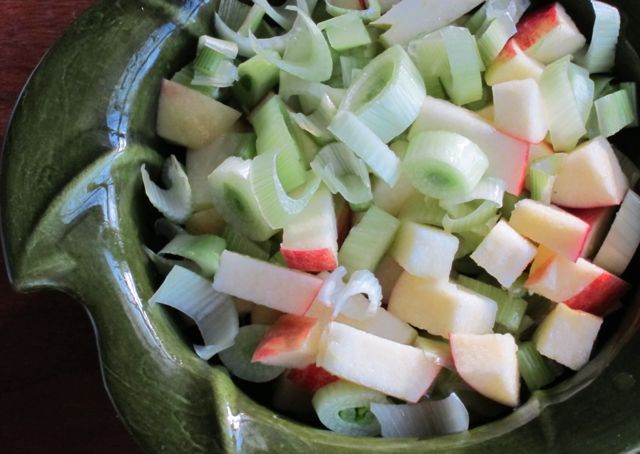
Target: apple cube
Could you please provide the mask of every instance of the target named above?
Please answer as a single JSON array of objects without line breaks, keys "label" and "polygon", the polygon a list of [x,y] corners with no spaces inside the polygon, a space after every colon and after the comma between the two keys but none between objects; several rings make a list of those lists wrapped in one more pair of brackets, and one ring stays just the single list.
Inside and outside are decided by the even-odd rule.
[{"label": "apple cube", "polygon": [[523,187],[526,173],[529,148],[529,144],[501,132],[480,116],[469,110],[455,105],[448,101],[427,96],[418,115],[409,133],[409,139],[423,131],[447,131],[461,134],[479,146],[486,155],[490,164],[485,176],[500,178],[505,182],[506,191],[515,195],[519,195]]},{"label": "apple cube", "polygon": [[441,368],[420,349],[388,340],[337,322],[331,322],[323,335],[316,364],[331,373],[349,381],[374,389],[388,395],[411,402],[417,402],[427,391],[439,373]]},{"label": "apple cube", "polygon": [[537,159],[550,156],[554,154],[553,148],[547,142],[541,141],[541,142],[530,145],[529,153],[528,164],[530,164]]},{"label": "apple cube", "polygon": [[316,193],[303,210],[284,226],[283,233],[283,240],[281,244],[281,252],[289,268],[312,272],[331,271],[338,266],[338,241],[337,223],[332,194],[323,185]]},{"label": "apple cube", "polygon": [[589,224],[577,217],[557,207],[547,205],[543,203],[529,199],[523,199],[516,204],[510,218],[509,223],[518,233],[561,254],[571,260],[575,260],[581,255],[589,230]]},{"label": "apple cube", "polygon": [[157,131],[158,135],[170,141],[189,148],[198,149],[202,148],[209,144],[217,137],[230,129],[235,122],[240,118],[241,113],[210,97],[171,81],[165,79],[162,83],[159,100],[157,115]]},{"label": "apple cube", "polygon": [[314,300],[324,281],[318,277],[295,270],[285,268],[226,250],[220,256],[219,268],[214,277],[213,288],[218,291],[284,312],[296,315],[303,315]]},{"label": "apple cube", "polygon": [[524,52],[512,37],[505,45],[501,52],[487,68],[485,75],[485,80],[488,86],[492,86],[502,82],[514,80],[522,80],[531,78],[537,81],[541,76],[544,70],[544,65],[524,53]]},{"label": "apple cube", "polygon": [[374,273],[382,288],[383,298],[383,302],[388,303],[393,289],[397,281],[404,270],[391,255],[386,254],[382,259],[376,268],[375,273]]},{"label": "apple cube", "polygon": [[534,266],[524,286],[530,291],[543,296],[557,303],[563,303],[574,309],[588,312],[598,315],[604,314],[629,288],[629,284],[616,276],[580,257],[575,263],[559,255],[550,254],[548,250],[542,250],[543,258],[534,260]]},{"label": "apple cube", "polygon": [[319,338],[326,324],[317,319],[289,314],[285,314],[279,318],[266,334],[254,352],[251,362],[259,362],[268,365],[291,368],[302,368],[314,363],[317,355]]},{"label": "apple cube", "polygon": [[523,272],[536,255],[536,247],[523,237],[504,220],[500,220],[492,229],[470,256],[475,262],[492,276],[504,287],[510,287],[513,283]]},{"label": "apple cube", "polygon": [[[592,257],[596,252],[602,243],[609,230],[614,215],[617,207],[612,206],[602,207],[579,209],[567,209],[568,212],[581,219],[589,225],[589,231],[581,256],[585,258]],[[601,265],[596,262],[596,264]]]},{"label": "apple cube", "polygon": [[314,393],[319,389],[329,384],[339,380],[339,378],[314,364],[310,364],[304,368],[298,369],[290,369],[285,375],[287,379],[304,389],[310,393]]},{"label": "apple cube", "polygon": [[493,104],[490,104],[485,107],[479,110],[475,111],[477,115],[478,115],[485,120],[490,123],[493,124],[495,111]]},{"label": "apple cube", "polygon": [[389,312],[416,327],[427,330],[431,334],[446,337],[453,333],[468,333],[479,334],[490,333],[494,325],[497,311],[497,305],[495,301],[466,290],[447,281],[419,278],[405,272],[401,276],[392,293],[388,307]]},{"label": "apple cube", "polygon": [[505,405],[514,407],[518,405],[519,399],[520,378],[517,357],[517,346],[515,340],[511,334],[451,334],[450,339],[451,351],[456,370],[460,376],[471,388],[488,398]]},{"label": "apple cube", "polygon": [[544,319],[534,334],[533,341],[538,351],[543,355],[557,362],[574,370],[580,369],[588,362],[592,348],[602,323],[602,318],[592,314],[573,309],[564,304],[558,304]]},{"label": "apple cube", "polygon": [[[336,321],[340,322],[375,335],[381,337],[403,344],[412,344],[417,335],[416,330],[380,306],[373,315],[361,317],[366,313],[370,302],[362,295],[357,295],[350,298],[347,308],[337,316]],[[309,317],[314,317],[324,320],[330,320],[332,315],[332,309],[316,299],[305,315]],[[360,315],[357,317],[351,316],[356,314]]]},{"label": "apple cube", "polygon": [[530,79],[508,81],[496,84],[492,87],[494,107],[494,123],[497,128],[529,143],[538,143],[544,139],[548,130],[545,119],[542,98],[537,81]]},{"label": "apple cube", "polygon": [[625,197],[616,215],[610,230],[603,243],[594,260],[595,264],[617,275],[623,274],[640,244],[640,227],[637,220],[640,219],[640,197],[635,192],[630,190]]},{"label": "apple cube", "polygon": [[403,222],[398,232],[393,246],[391,250],[391,255],[403,269],[416,276],[440,279],[448,279],[459,244],[458,238],[453,235],[435,227],[421,225],[411,222]]},{"label": "apple cube", "polygon": [[552,202],[565,207],[578,208],[588,208],[620,204],[628,188],[628,181],[623,172],[611,145],[604,137],[599,137],[584,143],[568,154],[567,158],[557,175],[552,190]]},{"label": "apple cube", "polygon": [[573,54],[582,48],[586,43],[586,39],[580,32],[573,21],[559,2],[524,15],[517,25],[517,33],[513,38],[528,55],[541,62],[547,64],[565,56]]}]

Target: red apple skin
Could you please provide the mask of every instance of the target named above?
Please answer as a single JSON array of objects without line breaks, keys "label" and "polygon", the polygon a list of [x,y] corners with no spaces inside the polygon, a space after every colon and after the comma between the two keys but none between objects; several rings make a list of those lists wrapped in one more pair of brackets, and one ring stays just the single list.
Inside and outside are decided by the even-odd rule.
[{"label": "red apple skin", "polygon": [[517,53],[516,48],[519,47],[517,43],[514,38],[510,38],[505,45],[496,58],[493,64],[499,63],[503,63],[508,61],[512,59]]},{"label": "red apple skin", "polygon": [[513,39],[514,39],[524,52],[529,48],[537,43],[539,39],[545,35],[558,24],[558,14],[557,5],[555,3],[533,11],[525,15],[519,22],[517,26],[517,32]]},{"label": "red apple skin", "polygon": [[567,208],[563,208],[568,212],[588,223],[590,228],[582,249],[582,257],[588,257],[594,255],[604,239],[609,229],[616,207],[610,206],[605,207],[600,207],[579,209]]},{"label": "red apple skin", "polygon": [[251,362],[258,362],[276,356],[281,353],[299,349],[305,342],[315,326],[319,321],[313,318],[289,314],[285,314],[278,319],[264,337],[254,352]]},{"label": "red apple skin", "polygon": [[331,271],[338,267],[338,263],[335,251],[328,248],[309,250],[297,250],[281,248],[281,252],[289,268],[310,272]]},{"label": "red apple skin", "polygon": [[290,381],[311,393],[315,393],[319,389],[329,384],[339,380],[339,378],[325,370],[324,368],[312,364],[300,369],[290,369],[286,376]]},{"label": "red apple skin", "polygon": [[631,285],[611,273],[604,271],[599,277],[594,280],[578,294],[563,302],[565,304],[573,309],[591,313],[598,316],[603,316],[610,310],[611,306],[617,302],[626,292],[630,290]]}]

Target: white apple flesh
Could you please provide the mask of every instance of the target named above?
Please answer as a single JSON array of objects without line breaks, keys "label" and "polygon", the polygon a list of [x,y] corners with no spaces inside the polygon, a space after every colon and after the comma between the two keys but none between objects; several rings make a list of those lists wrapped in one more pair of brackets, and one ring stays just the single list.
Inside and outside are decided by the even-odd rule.
[{"label": "white apple flesh", "polygon": [[492,87],[494,108],[494,123],[497,128],[529,143],[538,143],[544,139],[548,130],[545,119],[542,97],[536,80],[529,78],[529,79],[509,81],[496,84]]},{"label": "white apple flesh", "polygon": [[544,70],[544,65],[529,56],[524,52],[512,37],[507,43],[494,61],[490,63],[485,74],[485,81],[489,86],[493,86],[499,83],[514,80],[522,80],[531,78],[537,81],[541,76]]}]

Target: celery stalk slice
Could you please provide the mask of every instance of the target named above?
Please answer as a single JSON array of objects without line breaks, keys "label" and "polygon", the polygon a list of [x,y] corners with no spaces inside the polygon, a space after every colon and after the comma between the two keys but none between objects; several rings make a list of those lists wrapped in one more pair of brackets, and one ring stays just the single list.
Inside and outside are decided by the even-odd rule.
[{"label": "celery stalk slice", "polygon": [[610,137],[624,128],[633,124],[637,121],[637,117],[630,100],[630,98],[625,90],[621,89],[598,99],[594,102],[595,112],[597,119],[599,136]]},{"label": "celery stalk slice", "polygon": [[206,278],[211,278],[218,268],[220,255],[226,246],[225,240],[215,235],[200,235],[180,234],[175,237],[157,253],[161,256],[176,256],[193,261],[198,267],[201,275]]},{"label": "celery stalk slice", "polygon": [[289,39],[282,58],[266,52],[257,38],[251,33],[249,37],[253,50],[284,71],[306,80],[320,82],[327,80],[331,77],[333,63],[330,49],[322,33],[310,17],[299,8],[294,8],[298,15],[291,32],[292,34]]},{"label": "celery stalk slice", "polygon": [[158,303],[172,307],[190,317],[198,326],[204,341],[204,348],[196,348],[196,352],[204,359],[209,359],[217,353],[233,345],[234,341],[239,330],[238,315],[234,304],[228,295],[215,291],[211,286],[210,282],[197,274],[179,266],[175,266],[167,276],[160,287],[149,300],[149,304]]},{"label": "celery stalk slice", "polygon": [[484,68],[477,45],[476,40],[466,28],[450,26],[440,31],[446,49],[450,73],[442,76],[440,80],[451,100],[458,105],[464,105],[482,99],[483,93],[481,72]]},{"label": "celery stalk slice", "polygon": [[151,204],[167,218],[172,221],[178,223],[184,223],[191,214],[192,210],[191,191],[188,178],[183,168],[173,154],[164,164],[165,185],[170,189],[162,189],[155,183],[151,179],[145,165],[141,165],[141,173],[145,192]]},{"label": "celery stalk slice", "polygon": [[556,375],[550,367],[544,357],[537,351],[533,342],[524,342],[518,346],[517,356],[518,358],[518,368],[522,377],[530,391],[535,391],[549,384],[555,380]]}]

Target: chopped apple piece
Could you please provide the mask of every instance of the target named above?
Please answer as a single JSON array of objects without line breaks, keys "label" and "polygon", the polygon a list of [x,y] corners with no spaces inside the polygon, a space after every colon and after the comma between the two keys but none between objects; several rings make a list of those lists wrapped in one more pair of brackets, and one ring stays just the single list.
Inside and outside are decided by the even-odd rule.
[{"label": "chopped apple piece", "polygon": [[292,270],[225,250],[220,257],[219,268],[214,277],[213,288],[218,291],[278,310],[296,315],[303,315],[314,300],[323,283],[322,279],[296,270]]},{"label": "chopped apple piece", "polygon": [[541,141],[541,142],[530,145],[529,152],[528,164],[530,164],[537,159],[550,156],[554,154],[553,148],[547,142]]},{"label": "chopped apple piece", "polygon": [[573,21],[560,3],[555,3],[525,15],[519,22],[517,26],[517,33],[513,38],[528,55],[543,63],[547,64],[565,56],[575,53],[585,45],[586,39],[580,32]]},{"label": "chopped apple piece", "polygon": [[[588,259],[594,255],[599,248],[608,232],[617,207],[612,206],[602,207],[580,209],[567,209],[568,212],[581,219],[589,225],[589,231],[581,256]],[[599,265],[597,262],[593,262]]]},{"label": "chopped apple piece", "polygon": [[317,365],[342,378],[373,389],[388,395],[411,402],[417,402],[427,391],[439,373],[441,368],[420,349],[388,340],[337,322],[331,322],[323,335],[317,359]]},{"label": "chopped apple piece", "polygon": [[494,107],[494,123],[497,128],[529,143],[538,143],[544,139],[548,130],[546,123],[541,94],[537,82],[531,79],[509,81],[496,84],[492,87]]},{"label": "chopped apple piece", "polygon": [[292,369],[285,374],[286,378],[297,385],[309,392],[314,393],[319,389],[329,384],[339,380],[339,378],[314,364],[310,364],[304,368],[298,369]]},{"label": "chopped apple piece", "polygon": [[567,155],[567,158],[557,175],[552,190],[552,202],[564,207],[579,208],[587,208],[616,205],[620,204],[628,188],[628,181],[623,172],[611,145],[604,137],[598,137],[594,139],[584,143]]},{"label": "chopped apple piece", "polygon": [[524,52],[512,37],[507,43],[500,53],[488,67],[485,76],[485,80],[488,86],[493,86],[499,83],[514,80],[522,80],[531,78],[537,81],[541,76],[544,70],[544,65],[529,56]]},{"label": "chopped apple piece", "polygon": [[376,268],[375,273],[374,273],[382,288],[383,296],[383,302],[388,303],[393,289],[397,281],[404,270],[391,255],[387,254],[382,259]]},{"label": "chopped apple piece", "polygon": [[570,260],[576,260],[582,253],[589,230],[589,224],[577,217],[557,207],[545,205],[544,203],[528,199],[523,199],[516,204],[510,218],[509,223],[518,233],[561,254]]},{"label": "chopped apple piece", "polygon": [[416,276],[440,279],[448,279],[459,244],[458,238],[453,235],[435,227],[421,225],[411,222],[403,222],[397,234],[395,242],[391,250],[391,255],[408,272]]},{"label": "chopped apple piece", "polygon": [[517,346],[515,340],[511,334],[484,334],[480,335],[468,334],[451,334],[450,340],[451,351],[456,370],[462,379],[471,387],[484,396],[502,404],[514,407],[518,405],[519,397],[520,380],[517,357]]},{"label": "chopped apple piece", "polygon": [[157,131],[158,135],[172,142],[195,149],[200,149],[211,143],[216,137],[229,130],[240,117],[241,113],[203,94],[168,80],[163,80],[160,93],[157,116]]},{"label": "chopped apple piece", "polygon": [[534,333],[533,340],[537,350],[543,355],[574,370],[580,369],[588,362],[592,348],[602,323],[602,318],[586,312],[572,309],[564,304],[558,304],[546,317]]},{"label": "chopped apple piece", "polygon": [[289,222],[285,226],[283,230],[283,240],[281,244],[281,252],[289,268],[312,272],[330,271],[336,268],[338,264],[338,242],[337,223],[332,195],[325,187],[321,187],[316,193],[302,212],[297,215]]},{"label": "chopped apple piece", "polygon": [[536,258],[530,274],[525,286],[529,291],[543,296],[557,303],[563,303],[572,308],[600,315],[604,314],[629,288],[629,284],[614,275],[580,257],[575,263],[551,252],[541,247],[541,258]]},{"label": "chopped apple piece", "polygon": [[479,334],[490,333],[494,324],[497,311],[497,305],[495,301],[463,289],[447,281],[419,278],[405,272],[400,277],[391,295],[388,310],[399,318],[416,327],[427,330],[431,334],[446,337],[453,333],[468,333]]},{"label": "chopped apple piece", "polygon": [[428,131],[445,131],[457,133],[466,137],[480,147],[487,157],[490,164],[485,176],[500,178],[506,183],[506,191],[515,195],[519,195],[523,186],[526,172],[529,149],[529,144],[501,132],[474,112],[446,101],[427,96],[418,115],[409,133],[410,139],[421,132]]},{"label": "chopped apple piece", "polygon": [[492,229],[470,256],[479,266],[483,268],[504,287],[510,287],[523,272],[536,255],[536,247],[523,237],[504,220],[500,220]]},{"label": "chopped apple piece", "polygon": [[275,366],[291,368],[302,368],[314,363],[317,355],[319,338],[326,324],[317,319],[289,314],[285,314],[278,319],[265,335],[253,354],[252,361]]}]

